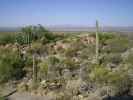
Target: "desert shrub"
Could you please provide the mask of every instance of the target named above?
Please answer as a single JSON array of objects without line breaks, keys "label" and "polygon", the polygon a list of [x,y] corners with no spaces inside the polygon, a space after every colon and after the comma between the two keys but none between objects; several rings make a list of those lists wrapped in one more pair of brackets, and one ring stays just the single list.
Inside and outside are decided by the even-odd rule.
[{"label": "desert shrub", "polygon": [[118,37],[120,38],[110,39],[107,41],[106,42],[107,46],[106,50],[109,52],[116,53],[120,53],[126,51],[129,47],[129,40],[128,39],[123,37]]},{"label": "desert shrub", "polygon": [[26,55],[24,62],[24,66],[23,70],[26,74],[27,79],[28,78],[32,78],[32,74],[33,66],[33,59],[32,55],[28,55],[27,57]]},{"label": "desert shrub", "polygon": [[91,45],[89,45],[85,48],[83,48],[80,52],[79,57],[82,59],[86,59],[90,58],[90,59],[94,57],[95,55],[95,46],[90,44]]},{"label": "desert shrub", "polygon": [[49,41],[46,37],[42,37],[40,40],[41,43],[45,45],[45,44],[49,43]]},{"label": "desert shrub", "polygon": [[30,53],[34,54],[33,53],[41,54],[43,51],[43,45],[39,42],[34,42],[31,44],[31,48],[29,49]]},{"label": "desert shrub", "polygon": [[122,58],[120,53],[112,53],[108,54],[104,55],[104,56],[102,60],[102,64],[109,64],[110,63],[118,65],[118,64],[122,63]]},{"label": "desert shrub", "polygon": [[[108,52],[116,53],[120,53],[126,51],[129,47],[130,49],[131,44],[128,38],[120,35],[119,34],[107,33],[99,33],[100,47],[105,47],[103,48],[105,49],[101,48],[100,51],[101,52],[105,52],[110,53]],[[93,33],[89,35],[95,37],[95,34]]]},{"label": "desert shrub", "polygon": [[98,35],[100,36],[99,37],[101,44],[104,44],[107,40],[116,38],[118,36],[112,33],[102,33]]},{"label": "desert shrub", "polygon": [[0,97],[0,100],[7,100],[3,97]]},{"label": "desert shrub", "polygon": [[126,64],[127,63],[129,63],[133,64],[133,55],[129,55],[127,59],[125,59]]},{"label": "desert shrub", "polygon": [[48,71],[48,67],[49,65],[47,61],[43,61],[39,63],[40,74],[41,73],[42,73],[46,75],[47,77]]},{"label": "desert shrub", "polygon": [[55,56],[49,56],[49,60],[52,65],[57,65],[55,64],[59,63],[60,60]]},{"label": "desert shrub", "polygon": [[28,36],[27,38],[26,34],[22,33],[17,33],[15,36],[15,40],[18,44],[22,45],[27,44]]},{"label": "desert shrub", "polygon": [[42,42],[44,44],[51,42],[54,42],[63,38],[63,36],[54,34],[53,33],[49,31],[41,25],[40,24],[36,26],[29,25],[31,26],[29,26],[23,27],[21,31],[23,32],[20,34],[18,34],[17,38],[16,36],[16,41],[20,44],[29,44],[33,42],[34,41],[38,41],[38,40]]},{"label": "desert shrub", "polygon": [[0,35],[0,44],[3,45],[10,43],[14,43],[15,42],[15,38],[14,34],[10,33],[9,35],[9,33],[5,33],[4,35],[4,33]]},{"label": "desert shrub", "polygon": [[65,56],[70,57],[76,56],[76,52],[79,51],[75,48],[67,48],[69,49],[65,50]]},{"label": "desert shrub", "polygon": [[62,68],[60,65],[60,61],[57,57],[53,56],[50,56],[41,61],[40,62],[38,65],[39,67],[40,78],[42,79],[43,78],[49,78],[49,80],[50,80],[59,76],[60,74],[61,76],[61,72]]},{"label": "desert shrub", "polygon": [[33,66],[33,59],[32,55],[29,54],[29,55],[25,57],[25,67],[28,67],[26,68]]},{"label": "desert shrub", "polygon": [[[91,62],[88,62],[88,60],[85,61],[83,60],[82,63],[80,64],[80,73],[79,74],[81,79],[82,78],[82,80],[88,83],[90,82],[89,74],[88,73],[91,73],[92,69],[94,68],[95,64],[92,64]],[[84,61],[84,62],[83,61]]]},{"label": "desert shrub", "polygon": [[117,73],[111,73],[109,76],[110,80],[109,78],[110,84],[110,85],[114,86],[114,87],[116,94],[117,95],[121,95],[128,94],[129,89],[130,91],[131,85],[131,81],[127,73],[119,72]]},{"label": "desert shrub", "polygon": [[77,69],[81,66],[78,65],[80,64],[74,61],[72,60],[74,59],[68,58],[59,58],[55,56],[49,56],[49,57],[40,62],[39,67],[40,65],[40,69],[42,73],[47,73],[45,74],[53,72],[52,73],[56,76],[62,76],[62,73],[63,69],[68,69],[72,71],[72,70]]},{"label": "desert shrub", "polygon": [[1,47],[0,53],[1,57],[0,55],[0,82],[5,81],[7,81],[11,79],[18,79],[22,78],[22,76],[24,75],[23,66],[24,68],[24,63],[20,56],[19,55],[17,51],[12,51],[12,49],[10,48],[4,48],[2,49]]},{"label": "desert shrub", "polygon": [[126,63],[133,64],[133,48],[132,48],[128,50],[122,54],[122,58],[125,64]]},{"label": "desert shrub", "polygon": [[84,43],[79,40],[79,42],[77,39],[76,41],[72,41],[71,46],[71,47],[66,49],[64,53],[65,53],[65,56],[69,57],[73,57],[77,56],[77,52],[82,50],[83,49],[87,47]]},{"label": "desert shrub", "polygon": [[[104,44],[107,40],[116,38],[118,36],[112,33],[99,33],[99,39],[101,44]],[[95,33],[91,33],[90,36],[95,37],[96,36]]]},{"label": "desert shrub", "polygon": [[53,32],[50,32],[45,28],[41,25],[34,26],[30,25],[25,27],[24,26],[21,30],[21,33],[19,33],[15,35],[15,39],[14,40],[18,43],[22,45],[25,44],[29,44],[33,42],[34,41],[40,40],[44,43],[49,43],[47,42],[54,41],[56,37],[56,36],[51,33]]},{"label": "desert shrub", "polygon": [[61,74],[62,68],[63,70],[62,64],[60,58],[57,58],[56,56],[53,56],[49,57],[49,71],[53,72],[53,74],[54,72],[56,77],[56,75],[60,76]]},{"label": "desert shrub", "polygon": [[126,70],[122,70],[124,69],[119,68],[119,70],[115,71],[108,70],[106,67],[100,66],[99,67],[95,67],[92,71],[90,75],[90,77],[91,81],[92,81],[96,84],[98,85],[96,86],[109,86],[114,87],[116,95],[119,95],[124,93],[129,90],[131,86],[131,82],[130,78],[128,74],[128,71]]},{"label": "desert shrub", "polygon": [[15,40],[18,44],[23,44],[23,38],[21,34],[22,33],[18,33],[17,35],[16,33]]},{"label": "desert shrub", "polygon": [[49,33],[45,33],[45,35],[44,35],[47,40],[52,41],[56,41],[56,35],[53,34],[53,33],[47,32]]},{"label": "desert shrub", "polygon": [[108,77],[107,75],[109,71],[104,67],[102,66],[97,66],[99,67],[95,67],[94,70],[93,68],[91,74],[90,72],[90,77],[92,81],[97,83],[97,82],[101,84],[107,83]]},{"label": "desert shrub", "polygon": [[62,64],[64,65],[64,68],[71,70],[72,70],[76,69],[80,67],[78,62],[76,62],[71,58],[67,57],[69,58],[66,58],[62,60]]}]

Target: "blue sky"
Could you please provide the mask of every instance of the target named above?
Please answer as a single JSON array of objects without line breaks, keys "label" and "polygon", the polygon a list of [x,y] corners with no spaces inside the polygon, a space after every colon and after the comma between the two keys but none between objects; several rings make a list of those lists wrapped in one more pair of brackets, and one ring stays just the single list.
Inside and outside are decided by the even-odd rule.
[{"label": "blue sky", "polygon": [[95,23],[96,18],[103,26],[133,26],[133,0],[0,0],[0,26],[12,26],[12,27],[16,26],[31,25],[29,24],[36,25],[34,24],[51,25],[65,25],[84,26],[93,26]]}]

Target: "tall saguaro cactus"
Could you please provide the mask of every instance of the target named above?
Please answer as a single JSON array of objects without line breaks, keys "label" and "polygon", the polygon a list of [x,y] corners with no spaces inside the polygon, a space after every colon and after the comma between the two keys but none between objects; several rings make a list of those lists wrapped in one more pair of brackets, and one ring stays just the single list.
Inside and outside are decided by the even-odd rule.
[{"label": "tall saguaro cactus", "polygon": [[37,68],[35,59],[35,55],[33,53],[33,84],[36,85],[37,81]]},{"label": "tall saguaro cactus", "polygon": [[96,63],[99,64],[99,34],[98,36],[99,32],[99,24],[97,20],[96,21]]}]

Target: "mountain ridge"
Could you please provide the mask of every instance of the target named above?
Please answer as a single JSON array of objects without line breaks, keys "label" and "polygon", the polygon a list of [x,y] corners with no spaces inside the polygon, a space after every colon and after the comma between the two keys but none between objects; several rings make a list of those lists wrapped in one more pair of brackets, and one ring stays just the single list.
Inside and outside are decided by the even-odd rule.
[{"label": "mountain ridge", "polygon": [[[46,26],[47,29],[51,31],[60,32],[85,32],[83,31],[88,32],[93,32],[97,29],[96,28],[92,26],[93,27],[88,26],[90,27],[84,26]],[[119,27],[118,25],[117,27],[111,26],[104,26],[106,27],[101,27],[100,30],[104,32],[133,32],[133,26]],[[23,27],[0,27],[0,32],[17,32],[21,31],[21,28]]]}]

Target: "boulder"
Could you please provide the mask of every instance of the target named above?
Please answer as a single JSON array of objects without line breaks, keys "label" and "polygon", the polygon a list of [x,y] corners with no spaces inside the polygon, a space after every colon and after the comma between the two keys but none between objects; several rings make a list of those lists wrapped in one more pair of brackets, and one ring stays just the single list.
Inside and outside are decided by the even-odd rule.
[{"label": "boulder", "polygon": [[72,77],[72,71],[71,73],[69,69],[64,69],[62,72],[63,78],[67,80],[71,79]]}]

